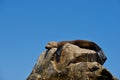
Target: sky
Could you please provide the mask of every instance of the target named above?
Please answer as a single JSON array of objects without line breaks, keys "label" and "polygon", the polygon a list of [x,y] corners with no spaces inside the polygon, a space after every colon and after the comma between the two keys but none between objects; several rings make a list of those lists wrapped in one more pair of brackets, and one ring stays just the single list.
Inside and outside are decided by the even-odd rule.
[{"label": "sky", "polygon": [[120,0],[0,0],[0,80],[24,80],[28,77],[41,53],[45,50],[45,45],[50,41],[56,41],[73,40],[80,39],[93,41],[97,43],[103,50],[108,58],[106,62],[105,62],[103,66],[109,70],[114,76],[120,79],[120,70],[119,72],[120,65],[119,60],[120,62],[120,35]]}]

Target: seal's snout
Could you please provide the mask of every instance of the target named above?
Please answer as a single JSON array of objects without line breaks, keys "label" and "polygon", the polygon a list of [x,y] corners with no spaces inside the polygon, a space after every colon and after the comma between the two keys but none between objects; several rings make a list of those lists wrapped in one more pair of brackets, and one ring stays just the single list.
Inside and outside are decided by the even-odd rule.
[{"label": "seal's snout", "polygon": [[57,48],[58,43],[56,42],[49,42],[45,47],[46,49]]}]

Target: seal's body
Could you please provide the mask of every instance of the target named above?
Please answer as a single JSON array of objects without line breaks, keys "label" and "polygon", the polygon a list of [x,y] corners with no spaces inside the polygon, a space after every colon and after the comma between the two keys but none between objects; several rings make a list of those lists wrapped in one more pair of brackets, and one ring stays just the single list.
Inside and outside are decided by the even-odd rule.
[{"label": "seal's body", "polygon": [[55,42],[49,42],[47,46],[46,45],[46,49],[56,48],[60,48],[61,47],[67,43],[68,43],[79,46],[80,48],[84,48],[93,50],[97,52],[101,50],[101,48],[95,43],[91,41],[83,40],[72,40],[74,41],[69,41]]}]

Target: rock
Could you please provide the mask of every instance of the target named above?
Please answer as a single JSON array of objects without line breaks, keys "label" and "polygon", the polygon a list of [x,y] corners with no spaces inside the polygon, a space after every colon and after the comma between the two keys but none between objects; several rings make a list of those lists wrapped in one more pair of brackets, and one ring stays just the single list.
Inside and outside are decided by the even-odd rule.
[{"label": "rock", "polygon": [[27,80],[117,80],[117,79],[113,77],[111,73],[100,64],[100,60],[99,60],[98,56],[95,51],[87,49],[79,48],[78,46],[71,44],[68,43],[63,46],[63,47],[58,50],[57,48],[52,48],[43,52],[38,59],[36,64],[33,69],[31,73],[28,77]]}]

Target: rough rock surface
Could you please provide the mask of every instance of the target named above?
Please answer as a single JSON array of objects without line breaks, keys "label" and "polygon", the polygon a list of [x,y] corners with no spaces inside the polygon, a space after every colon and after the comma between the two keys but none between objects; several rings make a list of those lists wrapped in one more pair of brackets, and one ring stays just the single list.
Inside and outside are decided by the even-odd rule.
[{"label": "rough rock surface", "polygon": [[74,45],[67,43],[69,44],[64,45],[60,50],[57,50],[57,48],[53,48],[49,50],[44,51],[40,56],[38,59],[36,64],[33,69],[31,73],[28,77],[27,80],[117,80],[117,79],[113,77],[111,73],[100,64],[99,65],[99,61],[98,56],[97,56],[95,51],[87,49],[79,48],[78,46]]}]

